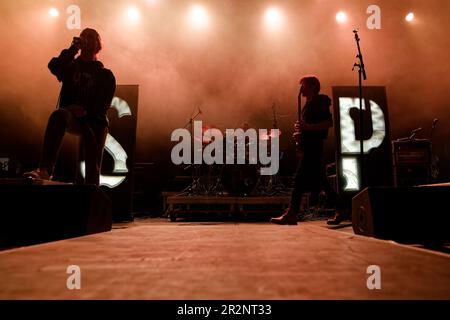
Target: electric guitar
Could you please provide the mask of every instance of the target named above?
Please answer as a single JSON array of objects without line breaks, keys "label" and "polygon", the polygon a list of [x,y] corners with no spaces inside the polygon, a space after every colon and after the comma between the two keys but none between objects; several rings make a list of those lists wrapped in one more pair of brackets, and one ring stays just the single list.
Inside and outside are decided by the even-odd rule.
[{"label": "electric guitar", "polygon": [[[301,137],[301,130],[295,129],[293,136],[295,141],[296,147],[296,151],[299,152],[301,151],[301,143],[300,145]],[[302,120],[302,117],[301,100],[302,91],[300,91],[298,97],[298,111],[297,115],[298,117],[297,119],[299,126]]]}]

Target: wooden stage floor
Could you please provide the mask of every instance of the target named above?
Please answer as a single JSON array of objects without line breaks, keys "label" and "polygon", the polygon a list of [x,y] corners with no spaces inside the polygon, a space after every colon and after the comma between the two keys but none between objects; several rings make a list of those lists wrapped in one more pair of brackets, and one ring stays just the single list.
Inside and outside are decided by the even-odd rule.
[{"label": "wooden stage floor", "polygon": [[[328,229],[324,221],[305,222],[295,226],[282,226],[253,222],[240,223],[222,222],[179,222],[171,223],[164,219],[144,219],[128,224],[116,225],[110,232],[27,247],[0,251],[0,299],[216,299],[450,299],[450,255],[379,240],[354,235],[350,228],[335,230]],[[81,271],[81,290],[67,290],[66,281],[69,276],[66,272],[69,265],[78,265]],[[367,285],[367,267],[375,264],[381,268],[381,290],[368,290]]]}]

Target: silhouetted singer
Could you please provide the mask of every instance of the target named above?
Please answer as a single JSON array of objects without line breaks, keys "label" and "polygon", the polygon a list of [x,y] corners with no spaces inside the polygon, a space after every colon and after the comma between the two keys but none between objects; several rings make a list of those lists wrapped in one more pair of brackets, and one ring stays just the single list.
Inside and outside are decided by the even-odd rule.
[{"label": "silhouetted singer", "polygon": [[86,165],[86,171],[85,184],[99,185],[99,179],[104,147],[109,123],[106,115],[114,95],[116,84],[114,74],[108,69],[104,68],[103,64],[97,60],[97,55],[102,48],[101,39],[99,34],[95,29],[85,28],[78,37],[74,37],[70,47],[61,51],[60,56],[53,58],[47,66],[62,84],[57,110],[50,115],[46,129],[40,163],[38,168],[30,172],[25,173],[24,176],[45,180],[51,180],[63,138],[66,132],[81,136],[81,141],[85,155]]}]

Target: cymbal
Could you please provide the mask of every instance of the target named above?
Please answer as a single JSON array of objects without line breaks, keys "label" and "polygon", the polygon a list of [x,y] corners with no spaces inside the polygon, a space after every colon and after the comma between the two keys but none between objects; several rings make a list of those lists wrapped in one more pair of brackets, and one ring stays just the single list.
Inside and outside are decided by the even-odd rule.
[{"label": "cymbal", "polygon": [[[269,132],[271,133],[261,135],[260,138],[260,140],[269,140],[271,138],[275,138],[276,135],[275,134],[272,130],[269,129]],[[277,129],[279,130],[278,132],[278,136],[282,135],[281,134],[281,130]]]}]

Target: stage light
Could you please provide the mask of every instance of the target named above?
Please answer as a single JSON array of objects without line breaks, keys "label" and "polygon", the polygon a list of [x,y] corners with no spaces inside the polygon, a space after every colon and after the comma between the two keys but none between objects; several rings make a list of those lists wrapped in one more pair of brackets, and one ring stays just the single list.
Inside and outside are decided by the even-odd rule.
[{"label": "stage light", "polygon": [[411,12],[407,14],[405,18],[406,21],[408,22],[412,22],[414,20],[415,16],[413,12]]},{"label": "stage light", "polygon": [[336,21],[341,24],[345,23],[345,21],[346,23],[348,18],[346,13],[342,11],[339,11],[336,15]]},{"label": "stage light", "polygon": [[49,15],[52,17],[58,17],[59,15],[59,11],[55,8],[51,8],[49,11]]},{"label": "stage light", "polygon": [[129,21],[134,22],[138,21],[140,17],[140,13],[138,9],[136,7],[132,6],[126,10],[126,15]]},{"label": "stage light", "polygon": [[195,5],[190,8],[190,9],[188,13],[188,22],[193,28],[198,29],[203,29],[207,27],[209,23],[209,16],[207,11],[203,6],[199,5]]},{"label": "stage light", "polygon": [[275,7],[271,7],[266,10],[265,16],[264,18],[266,26],[269,30],[277,30],[281,28],[283,24],[284,19],[281,10]]}]

